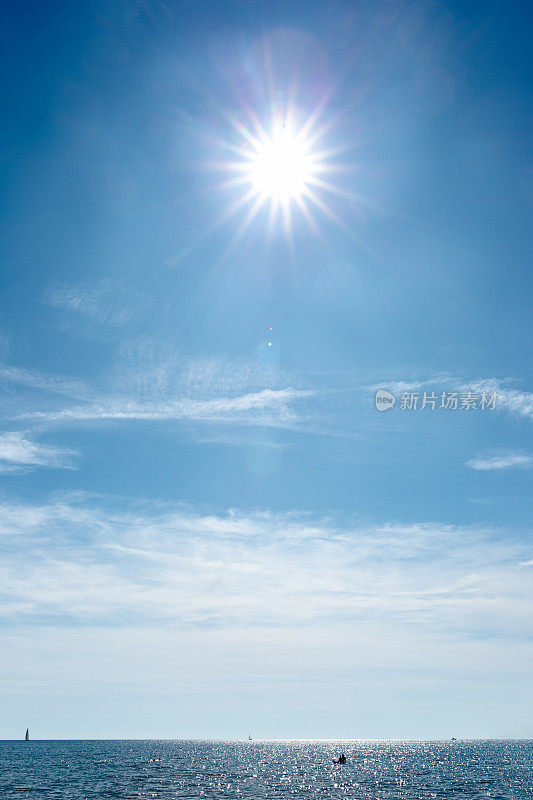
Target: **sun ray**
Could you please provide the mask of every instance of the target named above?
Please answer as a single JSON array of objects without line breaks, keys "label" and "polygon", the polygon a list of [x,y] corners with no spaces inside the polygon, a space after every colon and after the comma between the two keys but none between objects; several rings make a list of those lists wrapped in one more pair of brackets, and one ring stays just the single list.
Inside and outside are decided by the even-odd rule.
[{"label": "sun ray", "polygon": [[297,87],[290,85],[283,105],[276,104],[273,95],[269,122],[260,118],[254,109],[246,107],[237,120],[226,114],[231,123],[234,135],[225,147],[230,156],[227,160],[219,162],[217,166],[227,174],[217,188],[236,194],[242,189],[242,196],[225,211],[223,216],[226,220],[244,206],[248,206],[244,219],[231,243],[231,248],[243,236],[263,209],[268,209],[266,230],[269,237],[273,236],[277,224],[291,246],[297,218],[301,218],[316,237],[321,233],[315,217],[319,212],[344,230],[349,230],[321,195],[331,194],[357,203],[357,197],[345,188],[336,185],[332,176],[348,172],[350,167],[338,162],[338,157],[347,151],[347,146],[332,147],[328,139],[336,114],[324,120],[324,112],[329,98],[325,95],[309,114],[303,117],[295,102]]}]

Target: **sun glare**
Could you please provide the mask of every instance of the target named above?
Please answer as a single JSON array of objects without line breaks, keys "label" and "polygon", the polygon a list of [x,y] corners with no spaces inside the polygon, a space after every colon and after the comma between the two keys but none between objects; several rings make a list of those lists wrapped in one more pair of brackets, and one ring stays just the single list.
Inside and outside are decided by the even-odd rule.
[{"label": "sun glare", "polygon": [[298,121],[294,108],[288,108],[283,112],[271,115],[271,125],[264,127],[252,113],[247,124],[241,121],[232,123],[234,130],[242,139],[242,144],[226,144],[236,158],[221,163],[220,168],[232,175],[220,186],[235,193],[234,203],[223,213],[222,220],[232,217],[239,209],[248,208],[231,245],[240,239],[264,207],[269,208],[268,231],[272,233],[278,220],[290,239],[295,215],[303,217],[314,234],[319,235],[319,230],[314,218],[313,209],[317,210],[337,224],[342,225],[323,196],[327,193],[340,195],[341,191],[327,179],[328,173],[338,171],[338,165],[332,164],[330,159],[340,153],[339,149],[327,149],[317,146],[329,129],[328,123],[317,124],[320,116],[319,110]]},{"label": "sun glare", "polygon": [[284,202],[301,198],[306,187],[312,179],[314,171],[312,158],[309,152],[308,143],[299,136],[292,133],[285,128],[273,134],[272,138],[266,138],[259,142],[249,164],[249,175],[250,181],[255,190],[265,199],[269,198],[278,202]]}]

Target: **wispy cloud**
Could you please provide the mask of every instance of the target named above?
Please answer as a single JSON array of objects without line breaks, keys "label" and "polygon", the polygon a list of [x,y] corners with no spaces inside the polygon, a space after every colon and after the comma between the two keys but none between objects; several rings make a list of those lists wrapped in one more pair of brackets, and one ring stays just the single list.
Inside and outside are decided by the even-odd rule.
[{"label": "wispy cloud", "polygon": [[90,389],[81,381],[23,368],[4,365],[0,367],[0,380],[3,384],[8,396],[13,396],[14,387],[21,386],[25,388],[46,394],[58,395],[78,399],[87,399],[90,395]]},{"label": "wispy cloud", "polygon": [[57,411],[34,412],[19,415],[23,418],[51,422],[123,420],[187,420],[221,422],[227,421],[235,423],[282,427],[293,425],[298,418],[291,408],[291,403],[310,396],[312,391],[290,389],[266,390],[237,397],[226,397],[202,401],[187,399],[170,400],[166,402],[140,402],[119,398],[101,398],[88,405],[71,407]]},{"label": "wispy cloud", "polygon": [[386,389],[395,394],[400,394],[407,391],[416,391],[423,387],[426,383],[416,380],[401,380],[385,381],[365,387],[370,392],[374,392],[380,389]]},{"label": "wispy cloud", "polygon": [[64,284],[56,284],[48,288],[44,296],[44,301],[47,305],[78,313],[92,320],[101,324],[116,326],[122,326],[144,311],[150,302],[148,296],[138,291],[117,283],[113,283],[107,279],[103,279],[92,285],[87,284],[75,286],[71,286]]},{"label": "wispy cloud", "polygon": [[[172,346],[146,336],[123,341],[108,366],[91,386],[79,381],[13,367],[0,367],[0,377],[7,389],[3,402],[8,417],[49,425],[95,423],[110,421],[189,421],[219,425],[230,423],[283,429],[346,438],[366,436],[384,421],[376,415],[371,393],[378,387],[386,387],[398,395],[404,391],[471,391],[497,395],[495,410],[486,410],[487,415],[503,411],[527,418],[533,395],[509,388],[509,380],[488,379],[467,381],[445,374],[370,384],[339,376],[323,390],[320,376],[286,373],[273,363],[254,357],[231,360],[215,356],[184,357]],[[415,417],[397,412],[386,419],[399,426],[409,425]],[[427,415],[416,420],[430,421]]]},{"label": "wispy cloud", "polygon": [[40,467],[73,469],[73,458],[76,454],[73,450],[58,448],[53,446],[40,444],[33,440],[28,432],[13,431],[0,433],[0,472],[7,473],[26,471]]},{"label": "wispy cloud", "polygon": [[504,379],[490,378],[473,382],[469,387],[476,391],[485,392],[496,392],[497,396],[497,408],[505,410],[514,415],[533,419],[533,393],[512,388],[510,379]]},{"label": "wispy cloud", "polygon": [[133,625],[173,622],[186,626],[242,628],[287,625],[301,626],[342,622],[353,624],[384,620],[433,628],[486,631],[486,635],[510,635],[515,626],[522,636],[530,627],[531,586],[517,566],[532,554],[524,545],[500,538],[494,531],[429,523],[364,525],[333,519],[318,519],[299,513],[273,514],[269,512],[205,514],[183,507],[152,505],[121,507],[67,500],[35,506],[5,502],[0,509],[0,538],[8,545],[0,574],[3,590],[2,616],[8,620]]},{"label": "wispy cloud", "polygon": [[260,358],[244,357],[229,359],[224,356],[199,354],[193,357],[182,354],[171,344],[162,342],[151,337],[138,337],[122,342],[108,375],[108,383],[111,390],[144,400],[160,400],[186,397],[201,401],[209,400],[219,397],[231,397],[260,392],[266,389],[283,389],[295,384],[295,376],[282,371],[277,364],[266,362]]},{"label": "wispy cloud", "polygon": [[471,459],[465,465],[479,471],[494,471],[515,468],[523,468],[533,466],[533,457],[524,454],[516,453],[511,453],[507,454],[482,456]]},{"label": "wispy cloud", "polygon": [[475,392],[488,395],[496,393],[496,401],[495,410],[502,410],[519,417],[533,418],[533,392],[517,389],[512,386],[514,381],[510,378],[483,378],[475,377],[469,379],[444,373],[427,376],[406,377],[402,379],[393,378],[389,380],[385,379],[365,387],[369,393],[384,388],[398,395],[404,392],[430,390],[438,392],[442,391]]},{"label": "wispy cloud", "polygon": [[92,386],[73,380],[14,367],[0,367],[0,378],[8,390],[3,394],[7,417],[50,425],[113,421],[191,421],[209,423],[228,423],[277,428],[302,428],[309,423],[309,409],[304,410],[304,402],[316,394],[313,389],[291,384],[290,378],[275,365],[253,358],[231,360],[214,357],[183,357],[172,347],[145,337],[123,341],[108,368]]},{"label": "wispy cloud", "polygon": [[521,416],[533,419],[533,393],[508,389],[506,390],[500,390],[499,397],[501,407],[502,406],[512,413]]}]

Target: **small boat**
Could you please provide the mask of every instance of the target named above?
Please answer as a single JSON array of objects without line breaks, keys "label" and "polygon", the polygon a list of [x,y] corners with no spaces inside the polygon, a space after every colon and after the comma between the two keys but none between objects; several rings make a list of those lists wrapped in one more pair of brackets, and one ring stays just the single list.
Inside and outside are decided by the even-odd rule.
[{"label": "small boat", "polygon": [[25,741],[29,741],[29,728],[26,729],[25,737]]},{"label": "small boat", "polygon": [[250,735],[249,733],[248,740],[248,741],[252,741],[251,733]]}]

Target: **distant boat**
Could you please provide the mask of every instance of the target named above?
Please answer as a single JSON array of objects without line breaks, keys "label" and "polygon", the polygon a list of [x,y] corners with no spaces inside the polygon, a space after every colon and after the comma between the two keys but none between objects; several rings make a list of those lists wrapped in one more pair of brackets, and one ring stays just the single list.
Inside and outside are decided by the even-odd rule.
[{"label": "distant boat", "polygon": [[29,741],[29,728],[26,729],[25,737],[25,741]]},{"label": "distant boat", "polygon": [[252,741],[251,733],[250,735],[249,733],[248,740],[248,741]]}]

